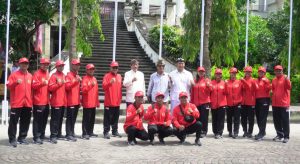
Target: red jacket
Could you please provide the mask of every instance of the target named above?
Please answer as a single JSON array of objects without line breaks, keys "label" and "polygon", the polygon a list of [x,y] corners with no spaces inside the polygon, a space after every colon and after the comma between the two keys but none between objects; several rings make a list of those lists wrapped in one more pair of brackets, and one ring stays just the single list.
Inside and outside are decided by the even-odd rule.
[{"label": "red jacket", "polygon": [[[98,95],[98,86],[97,79],[93,76],[92,76],[87,75],[83,77],[82,82],[82,104],[83,108],[95,108],[100,106]],[[92,85],[93,81],[95,84],[96,85]]]},{"label": "red jacket", "polygon": [[149,125],[164,125],[165,122],[167,126],[170,126],[171,122],[171,117],[170,110],[167,109],[165,105],[162,105],[159,109],[159,107],[156,102],[153,106],[154,108],[153,110],[152,105],[149,106],[145,114],[144,119],[147,120]]},{"label": "red jacket", "polygon": [[256,106],[255,105],[255,99],[256,85],[255,78],[254,80],[251,76],[250,78],[246,78],[242,80],[241,80],[243,84],[243,90],[242,92],[243,96],[243,100],[242,105]]},{"label": "red jacket", "polygon": [[272,82],[272,89],[273,93],[272,98],[272,106],[277,107],[289,107],[290,105],[290,96],[291,84],[290,80],[289,80],[283,75],[280,77],[275,77]]},{"label": "red jacket", "polygon": [[52,74],[49,81],[48,88],[51,94],[50,103],[51,107],[59,107],[66,106],[67,104],[66,100],[65,83],[65,75],[61,72],[56,72]]},{"label": "red jacket", "polygon": [[226,82],[227,103],[228,106],[236,106],[241,104],[242,102],[242,82],[239,80],[228,80],[228,82]]},{"label": "red jacket", "polygon": [[210,83],[212,82],[208,79],[202,78],[203,79],[199,79],[197,83],[195,79],[195,85],[192,87],[191,92],[191,103],[196,104],[194,105],[199,106],[203,104],[210,103],[211,101],[210,99],[211,87],[207,86],[206,83]]},{"label": "red jacket", "polygon": [[[102,85],[104,92],[105,96],[104,101],[104,106],[113,107],[115,107],[120,106],[122,98],[122,78],[120,74],[114,74],[110,72],[106,74],[105,75],[103,79]],[[116,80],[115,82],[111,84],[110,82],[112,78],[115,78]]]},{"label": "red jacket", "polygon": [[39,69],[34,73],[32,82],[33,96],[33,105],[48,105],[49,103],[49,97],[48,84],[46,84],[42,81],[47,80],[49,80],[49,75],[48,71],[45,71],[41,69]]},{"label": "red jacket", "polygon": [[142,111],[138,114],[136,113],[137,109],[134,104],[132,104],[128,106],[126,110],[126,119],[124,125],[124,129],[125,133],[126,131],[129,126],[133,126],[140,130],[143,130],[144,129],[142,120],[144,115],[144,108],[142,104],[137,108],[140,108]]},{"label": "red jacket", "polygon": [[[185,107],[180,104],[174,108],[173,113],[173,127],[174,125],[177,129],[178,128],[182,125],[185,127],[189,127],[191,125],[195,123],[200,116],[200,114],[197,108],[194,104],[190,103],[187,103]],[[189,115],[193,116],[195,118],[193,122],[189,123],[184,120],[184,116],[185,115]],[[189,108],[190,109],[192,110],[192,113],[188,113]],[[182,113],[180,107],[181,105],[184,115]]]},{"label": "red jacket", "polygon": [[256,94],[255,92],[256,99],[259,98],[269,98],[270,96],[271,85],[269,80],[267,78],[263,77],[264,78],[258,78],[256,81]]},{"label": "red jacket", "polygon": [[[17,108],[28,107],[32,107],[32,94],[31,89],[32,75],[28,72],[24,73],[20,70],[18,70],[10,75],[7,82],[7,86],[10,91],[10,102],[11,108]],[[16,81],[21,80],[21,82],[19,85]]]},{"label": "red jacket", "polygon": [[227,106],[226,90],[226,86],[224,81],[217,82],[216,80],[213,80],[212,83],[211,101],[211,109],[216,109],[222,107]]},{"label": "red jacket", "polygon": [[67,102],[67,106],[75,106],[80,104],[80,81],[76,78],[79,78],[79,75],[77,73],[73,72],[69,72],[66,77],[66,81],[65,86],[66,90]]}]

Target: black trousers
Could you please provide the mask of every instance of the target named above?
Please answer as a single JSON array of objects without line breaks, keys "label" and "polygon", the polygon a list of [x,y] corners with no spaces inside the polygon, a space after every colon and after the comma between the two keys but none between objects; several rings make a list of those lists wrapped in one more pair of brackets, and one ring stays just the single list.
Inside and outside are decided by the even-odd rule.
[{"label": "black trousers", "polygon": [[64,115],[65,107],[51,107],[51,112],[50,129],[50,138],[56,138],[63,133],[61,133],[63,119]]},{"label": "black trousers", "polygon": [[144,129],[142,130],[137,129],[135,126],[129,126],[126,130],[127,135],[128,133],[128,142],[134,141],[137,138],[145,141],[149,139],[149,135],[148,134]]},{"label": "black trousers", "polygon": [[96,108],[83,108],[83,112],[82,127],[82,135],[90,135],[94,133],[93,131],[94,129],[95,120],[95,116]]},{"label": "black trousers", "polygon": [[11,109],[10,113],[10,117],[8,130],[9,142],[17,141],[16,140],[17,125],[19,121],[20,119],[19,128],[19,133],[18,140],[26,139],[29,128],[31,117],[31,112],[32,108],[28,107],[23,107],[21,108],[15,108]]},{"label": "black trousers", "polygon": [[198,110],[200,114],[200,116],[198,120],[199,121],[202,123],[202,131],[201,133],[203,134],[207,134],[208,130],[208,120],[209,114],[210,104],[208,103],[204,104],[203,104],[197,107]]},{"label": "black trousers", "polygon": [[255,106],[243,105],[241,111],[241,122],[243,129],[244,133],[252,134],[253,133],[254,121],[255,110]]},{"label": "black trousers", "polygon": [[266,128],[267,120],[269,109],[270,102],[270,98],[258,98],[260,99],[256,99],[256,112],[255,110],[257,123],[259,130],[259,134],[264,135],[266,135]]},{"label": "black trousers", "polygon": [[285,107],[274,107],[273,105],[273,119],[276,132],[279,137],[289,138],[290,129],[289,116],[289,109]]},{"label": "black trousers", "polygon": [[238,106],[229,106],[227,110],[226,109],[227,121],[227,129],[229,133],[238,134],[239,132],[240,123],[240,119],[241,105],[236,105]]},{"label": "black trousers", "polygon": [[164,126],[165,125],[148,125],[148,132],[150,141],[153,141],[154,140],[154,136],[157,132],[159,136],[159,137],[164,138],[169,136],[173,134],[173,128]]},{"label": "black trousers", "polygon": [[117,107],[105,107],[104,110],[104,134],[108,133],[110,130],[110,125],[112,128],[112,133],[114,133],[118,132],[118,124],[120,111],[120,107],[119,106]]},{"label": "black trousers", "polygon": [[76,106],[71,106],[67,107],[67,111],[66,126],[66,137],[71,136],[75,137],[75,133],[74,130],[77,116],[79,107],[79,105],[74,105]]},{"label": "black trousers", "polygon": [[174,134],[180,139],[184,138],[187,134],[191,134],[196,133],[196,139],[199,139],[201,134],[201,129],[202,125],[200,121],[196,121],[195,123],[187,127],[185,127],[185,129],[181,131],[179,131],[179,129],[174,130]]},{"label": "black trousers", "polygon": [[219,107],[221,108],[213,109],[211,110],[212,116],[212,125],[213,133],[216,135],[222,135],[223,133],[224,128],[225,114],[226,107]]},{"label": "black trousers", "polygon": [[42,139],[44,139],[45,135],[45,131],[48,119],[49,113],[49,105],[34,105],[33,108],[33,125],[32,123],[33,129],[33,139],[35,140],[39,138]]}]

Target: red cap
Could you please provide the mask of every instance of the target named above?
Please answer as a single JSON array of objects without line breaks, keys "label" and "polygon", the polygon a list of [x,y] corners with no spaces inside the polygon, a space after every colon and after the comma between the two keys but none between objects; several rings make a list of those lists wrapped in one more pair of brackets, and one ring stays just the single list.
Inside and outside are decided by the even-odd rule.
[{"label": "red cap", "polygon": [[80,64],[80,60],[78,59],[72,59],[71,64],[74,65]]},{"label": "red cap", "polygon": [[29,63],[28,59],[24,57],[23,57],[19,59],[19,64],[22,63]]},{"label": "red cap", "polygon": [[197,71],[200,72],[201,71],[205,72],[205,68],[203,67],[198,67]]},{"label": "red cap", "polygon": [[247,66],[244,68],[244,72],[252,72],[252,67],[251,66]]},{"label": "red cap", "polygon": [[163,95],[165,94],[161,92],[157,92],[155,96],[156,99],[158,96],[161,96],[166,97]]},{"label": "red cap", "polygon": [[95,69],[95,66],[92,64],[87,64],[86,67],[87,70],[91,69]]},{"label": "red cap", "polygon": [[135,93],[135,97],[140,97],[144,96],[143,92],[142,91],[138,91]]},{"label": "red cap", "polygon": [[55,65],[56,67],[63,66],[65,65],[63,61],[61,60],[57,60]]},{"label": "red cap", "polygon": [[276,65],[274,68],[274,70],[283,70],[283,67],[280,65]]},{"label": "red cap", "polygon": [[119,66],[118,62],[114,61],[112,61],[110,65],[110,67],[118,67]]},{"label": "red cap", "polygon": [[184,97],[188,97],[188,96],[187,92],[180,92],[179,97],[180,98]]},{"label": "red cap", "polygon": [[259,73],[259,71],[266,72],[266,69],[264,67],[260,66],[258,70]]},{"label": "red cap", "polygon": [[215,74],[222,74],[222,70],[218,68],[215,70]]},{"label": "red cap", "polygon": [[50,64],[50,60],[47,58],[41,58],[40,60],[40,64]]},{"label": "red cap", "polygon": [[237,69],[234,67],[233,66],[230,70],[230,73],[237,73]]}]

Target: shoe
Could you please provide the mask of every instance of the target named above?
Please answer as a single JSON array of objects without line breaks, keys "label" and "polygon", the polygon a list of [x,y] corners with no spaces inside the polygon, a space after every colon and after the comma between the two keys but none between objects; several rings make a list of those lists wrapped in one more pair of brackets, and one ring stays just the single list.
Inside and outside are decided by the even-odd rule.
[{"label": "shoe", "polygon": [[17,142],[15,141],[11,141],[10,144],[12,147],[16,148],[17,146]]},{"label": "shoe", "polygon": [[50,138],[49,142],[50,140],[50,143],[55,144],[57,144],[57,139],[55,138]]},{"label": "shoe", "polygon": [[34,144],[38,144],[39,145],[43,144],[43,141],[39,138],[35,139],[34,140]]},{"label": "shoe", "polygon": [[111,134],[113,135],[111,136],[121,138],[122,136],[117,132]]},{"label": "shoe", "polygon": [[283,143],[287,143],[289,140],[289,138],[284,138]]},{"label": "shoe", "polygon": [[138,143],[135,138],[133,141],[136,145]]},{"label": "shoe", "polygon": [[263,135],[259,134],[255,135],[254,139],[258,141],[261,141],[263,139]]},{"label": "shoe", "polygon": [[195,140],[195,145],[202,146],[202,145],[199,138]]},{"label": "shoe", "polygon": [[96,137],[94,138],[98,137],[98,135],[93,133],[92,133],[89,135],[92,139],[92,137]]},{"label": "shoe", "polygon": [[251,133],[248,133],[247,138],[252,138],[253,137]]},{"label": "shoe", "polygon": [[243,135],[244,138],[247,137],[247,133],[245,131]]},{"label": "shoe", "polygon": [[154,141],[152,140],[150,140],[150,144],[153,145],[154,145]]},{"label": "shoe", "polygon": [[89,135],[84,135],[83,134],[82,139],[87,140],[91,139],[90,138]]},{"label": "shoe", "polygon": [[185,142],[186,136],[181,136],[183,137],[179,138],[180,139],[179,143],[182,144]]},{"label": "shoe", "polygon": [[215,134],[215,139],[220,139],[221,137],[218,133],[216,136]]},{"label": "shoe", "polygon": [[238,136],[238,134],[235,134],[231,137],[234,139],[236,139]]},{"label": "shoe", "polygon": [[30,143],[25,139],[21,139],[17,141],[20,143],[18,144],[27,145]]},{"label": "shoe", "polygon": [[46,140],[44,141],[49,140],[49,138],[45,136],[41,136],[40,138],[42,141]]},{"label": "shoe", "polygon": [[67,141],[76,142],[78,140],[72,136],[68,136],[66,137]]},{"label": "shoe", "polygon": [[60,135],[57,136],[57,139],[60,140],[64,140],[65,138],[65,136],[64,136],[60,134]]},{"label": "shoe", "polygon": [[283,137],[277,136],[273,138],[273,141],[277,142],[278,141],[282,141],[283,139]]},{"label": "shoe", "polygon": [[159,137],[159,140],[160,144],[165,145],[165,142],[163,138]]},{"label": "shoe", "polygon": [[228,133],[230,134],[227,136],[232,137],[233,137],[232,133]]},{"label": "shoe", "polygon": [[110,137],[109,133],[105,133],[104,136],[105,139],[110,139]]},{"label": "shoe", "polygon": [[135,144],[135,142],[133,141],[128,141],[128,145],[130,146],[134,146]]}]

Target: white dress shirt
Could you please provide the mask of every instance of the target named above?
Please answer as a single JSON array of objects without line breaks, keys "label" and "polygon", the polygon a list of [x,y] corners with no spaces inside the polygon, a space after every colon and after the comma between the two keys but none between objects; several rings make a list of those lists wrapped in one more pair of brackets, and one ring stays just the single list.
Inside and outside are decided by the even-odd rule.
[{"label": "white dress shirt", "polygon": [[[143,91],[144,95],[145,93],[145,87],[144,74],[142,72],[138,71],[134,72],[135,71],[131,70],[125,73],[123,84],[126,88],[126,102],[130,102],[133,103],[134,101],[134,96],[137,91]],[[137,79],[136,81],[132,82],[132,80],[135,76]]]},{"label": "white dress shirt", "polygon": [[188,100],[190,97],[190,91],[193,80],[194,80],[193,77],[192,73],[184,69],[182,72],[180,72],[177,70],[175,70],[169,73],[169,75],[172,81],[171,85],[171,89],[170,94],[171,100],[174,100],[179,101],[179,93],[184,91],[188,93]]},{"label": "white dress shirt", "polygon": [[147,96],[151,96],[152,101],[155,102],[155,96],[157,92],[161,92],[164,93],[164,102],[168,102],[169,100],[169,84],[170,82],[169,77],[167,73],[162,73],[162,75],[160,75],[156,72],[152,74],[151,74],[148,88],[147,92]]}]

